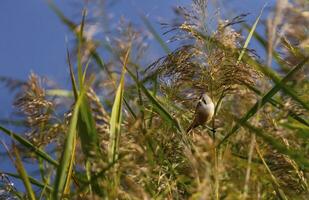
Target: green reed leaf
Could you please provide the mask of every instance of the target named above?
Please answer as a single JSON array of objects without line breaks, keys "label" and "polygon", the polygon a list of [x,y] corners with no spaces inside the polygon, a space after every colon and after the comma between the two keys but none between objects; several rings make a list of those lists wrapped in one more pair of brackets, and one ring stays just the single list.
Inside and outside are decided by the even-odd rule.
[{"label": "green reed leaf", "polygon": [[35,194],[32,188],[26,169],[25,169],[20,157],[19,153],[16,146],[14,144],[13,148],[13,152],[15,156],[15,165],[18,172],[22,181],[23,182],[26,189],[28,195],[27,196],[30,200],[34,200],[36,199]]},{"label": "green reed leaf", "polygon": [[255,127],[248,123],[240,120],[238,120],[238,124],[245,127],[246,128],[259,137],[260,137],[267,143],[275,149],[280,153],[287,155],[294,160],[301,166],[305,168],[309,168],[309,161],[304,153],[299,151],[295,149],[290,149],[280,142],[276,138],[272,137],[270,133],[265,132],[265,130]]},{"label": "green reed leaf", "polygon": [[171,52],[171,51],[167,45],[157,32],[154,28],[151,23],[147,18],[146,16],[142,15],[140,16],[142,20],[146,27],[156,40],[160,45],[166,54],[172,53]]},{"label": "green reed leaf", "polygon": [[255,22],[251,28],[249,33],[245,41],[244,45],[240,54],[236,63],[237,66],[240,62],[245,52],[247,47],[248,47],[250,41],[254,33],[259,21],[261,16],[262,16],[263,11],[265,7],[265,5],[264,5],[260,12],[260,13]]},{"label": "green reed leaf", "polygon": [[[240,120],[241,122],[245,122],[248,120],[257,113],[260,108],[268,102],[269,102],[269,99],[276,94],[291,77],[303,67],[308,60],[308,58],[306,58],[297,65],[283,78],[277,83],[276,83],[274,87],[262,97],[262,99],[257,102],[256,103]],[[222,144],[232,135],[240,128],[239,124],[236,124],[226,136],[222,139],[218,145],[219,146]]]},{"label": "green reed leaf", "polygon": [[64,147],[64,149],[61,156],[60,163],[57,169],[56,178],[55,177],[54,188],[53,199],[60,199],[63,194],[65,186],[66,181],[67,183],[67,177],[69,173],[70,175],[69,168],[73,153],[74,145],[74,141],[76,138],[76,132],[77,132],[76,128],[78,120],[78,116],[81,104],[84,96],[85,90],[83,90],[79,95],[74,107],[72,117],[70,121],[68,132],[67,131]]},{"label": "green reed leaf", "polygon": [[38,156],[40,157],[49,163],[55,166],[58,166],[58,162],[56,161],[49,155],[45,152],[38,148],[33,144],[29,141],[23,137],[1,126],[0,125],[0,130],[4,133],[11,137],[13,140],[17,141],[22,145],[28,149],[30,151],[34,153]]},{"label": "green reed leaf", "polygon": [[110,135],[109,148],[108,152],[109,162],[112,163],[116,160],[118,159],[118,153],[120,134],[121,130],[122,116],[123,96],[124,92],[124,81],[126,70],[126,66],[129,58],[130,50],[131,49],[129,49],[126,54],[125,59],[123,65],[122,72],[119,85],[117,89],[115,98],[114,103],[112,109],[110,123]]},{"label": "green reed leaf", "polygon": [[148,90],[141,82],[139,82],[135,75],[127,69],[128,73],[132,78],[135,82],[136,84],[146,96],[152,104],[153,105],[156,112],[168,123],[172,124],[175,128],[181,132],[183,132],[179,124],[169,113],[161,104]]}]

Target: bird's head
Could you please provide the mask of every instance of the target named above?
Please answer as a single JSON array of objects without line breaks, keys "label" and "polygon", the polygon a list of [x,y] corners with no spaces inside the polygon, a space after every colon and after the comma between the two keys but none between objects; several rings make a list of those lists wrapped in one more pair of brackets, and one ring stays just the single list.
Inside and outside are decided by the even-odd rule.
[{"label": "bird's head", "polygon": [[212,104],[213,103],[210,97],[205,93],[203,93],[200,97],[199,102],[203,104],[207,104],[205,105],[209,104]]}]

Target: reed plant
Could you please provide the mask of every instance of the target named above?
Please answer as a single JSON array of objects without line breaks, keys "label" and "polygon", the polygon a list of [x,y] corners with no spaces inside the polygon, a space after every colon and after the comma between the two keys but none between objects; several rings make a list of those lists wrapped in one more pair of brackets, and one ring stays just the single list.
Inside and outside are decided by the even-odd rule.
[{"label": "reed plant", "polygon": [[[1,76],[1,81],[17,94],[14,102],[16,119],[1,120],[0,132],[10,138],[12,145],[2,142],[8,156],[16,169],[16,173],[1,170],[1,187],[0,198],[23,199],[308,199],[309,143],[309,45],[308,29],[309,25],[308,4],[305,0],[292,1],[278,0],[268,13],[262,7],[252,25],[246,20],[248,13],[222,20],[222,13],[210,11],[208,0],[193,0],[191,6],[174,8],[175,19],[162,23],[163,32],[155,29],[151,21],[145,16],[141,16],[143,26],[139,27],[121,18],[118,29],[104,32],[106,39],[99,41],[91,35],[90,19],[96,20],[93,9],[100,5],[95,4],[82,11],[80,22],[68,18],[52,1],[47,1],[50,7],[76,39],[72,48],[67,49],[68,77],[71,81],[71,90],[65,90],[49,85],[47,80],[31,73],[27,82]],[[198,97],[206,91],[215,103],[215,113],[209,125],[214,131],[201,126],[188,133],[184,131],[191,122]],[[165,55],[160,58],[152,58],[150,49],[149,34],[161,48]],[[16,188],[11,184],[20,178],[26,190]],[[17,131],[6,128],[6,123],[15,124]],[[265,34],[259,34],[256,27],[265,27]],[[259,56],[258,46],[262,47],[266,57]],[[23,166],[30,161],[34,169]],[[167,43],[164,38],[169,38]]]}]

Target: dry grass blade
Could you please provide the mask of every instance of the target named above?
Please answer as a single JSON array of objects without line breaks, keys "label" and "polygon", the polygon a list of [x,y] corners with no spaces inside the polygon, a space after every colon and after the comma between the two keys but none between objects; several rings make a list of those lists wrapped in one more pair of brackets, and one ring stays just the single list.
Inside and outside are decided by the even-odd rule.
[{"label": "dry grass blade", "polygon": [[244,198],[245,200],[248,196],[248,194],[250,187],[251,186],[249,186],[252,167],[252,161],[254,150],[254,148],[256,144],[256,138],[254,134],[252,135],[251,136],[249,150],[248,154],[247,165],[246,173],[245,182],[243,193]]}]

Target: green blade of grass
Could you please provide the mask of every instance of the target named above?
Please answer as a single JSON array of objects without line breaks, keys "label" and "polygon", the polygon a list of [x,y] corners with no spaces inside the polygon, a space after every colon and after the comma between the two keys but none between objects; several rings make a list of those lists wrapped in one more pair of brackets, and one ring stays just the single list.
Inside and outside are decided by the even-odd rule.
[{"label": "green blade of grass", "polygon": [[91,55],[94,59],[97,64],[101,70],[105,70],[109,78],[112,78],[112,71],[111,73],[107,67],[106,68],[104,62],[100,55],[98,54],[96,50],[91,49],[90,53]]},{"label": "green blade of grass", "polygon": [[260,13],[255,22],[251,28],[249,33],[245,41],[245,43],[240,54],[236,63],[237,66],[240,62],[245,52],[246,48],[247,48],[252,37],[254,33],[259,21],[264,9],[266,5],[266,3],[261,10]]},{"label": "green blade of grass", "polygon": [[284,127],[288,129],[293,130],[294,133],[300,138],[302,138],[306,140],[309,138],[309,126],[303,125],[304,124],[294,123],[290,121],[287,121],[287,122],[280,124]]},{"label": "green blade of grass", "polygon": [[247,122],[244,122],[240,120],[237,120],[239,125],[240,125],[246,128],[251,132],[255,134],[259,137],[260,137],[267,143],[275,149],[280,153],[287,155],[294,160],[301,166],[304,168],[309,168],[309,161],[304,153],[294,149],[289,149],[283,144],[279,142],[277,138],[272,137],[270,133],[265,133],[265,130],[257,128],[253,126]]},{"label": "green blade of grass", "polygon": [[72,147],[73,147],[72,150],[72,155],[69,162],[68,170],[68,174],[67,174],[65,182],[63,195],[68,195],[70,193],[70,189],[71,177],[73,172],[73,168],[75,157],[76,141],[76,137],[73,138]]},{"label": "green blade of grass", "polygon": [[[259,33],[255,32],[254,31],[253,36],[255,39],[255,40],[259,42],[265,50],[267,53],[267,49],[268,47],[267,42]],[[279,54],[278,54],[274,49],[272,53],[273,54],[275,61],[283,68],[287,68],[285,67],[284,66],[284,60],[281,59]],[[250,30],[250,26],[248,24],[244,24],[245,29]]]},{"label": "green blade of grass", "polygon": [[[292,89],[285,84],[280,82],[280,76],[272,69],[268,67],[257,63],[258,62],[254,60],[247,55],[245,55],[247,63],[255,67],[260,71],[271,79],[276,85],[282,89],[282,91],[288,95],[297,102],[301,105],[306,109],[309,110],[309,105],[297,96],[293,89]],[[304,63],[301,65],[305,65],[308,60],[309,57],[307,57],[303,59],[301,63]]]},{"label": "green blade of grass", "polygon": [[[97,151],[98,144],[96,127],[95,126],[95,122],[92,115],[90,106],[87,98],[83,97],[81,102],[80,111],[78,119],[78,132],[81,139],[82,149],[86,156],[93,156]],[[89,62],[86,65],[84,72],[83,72],[81,60],[82,54],[81,50],[82,44],[85,40],[83,35],[83,31],[85,24],[86,11],[83,9],[82,21],[81,19],[80,29],[76,30],[78,26],[74,24],[74,23],[64,16],[62,12],[51,2],[48,2],[54,11],[62,21],[63,23],[67,25],[70,29],[74,33],[78,40],[78,46],[77,65],[79,88],[82,90],[84,83],[86,72]],[[70,73],[73,90],[74,95],[76,100],[78,91],[77,90],[77,86],[73,71],[73,68],[70,62],[70,56],[67,50],[67,55],[70,69]],[[97,63],[100,67],[104,67],[103,62],[95,50],[91,50],[91,55],[93,55]]]},{"label": "green blade of grass", "polygon": [[[122,111],[124,95],[125,73],[126,75],[126,66],[128,62],[131,48],[130,46],[126,53],[124,60],[120,79],[118,87],[116,91],[114,102],[112,108],[111,116],[110,121],[110,131],[109,135],[108,154],[108,158],[109,164],[114,163],[119,157],[119,145],[121,133],[122,115]],[[112,199],[116,198],[117,190],[119,183],[119,173],[117,172],[117,168],[115,167],[112,172],[112,178],[110,181],[109,185],[107,186],[109,191],[110,189],[108,196]]]},{"label": "green blade of grass", "polygon": [[28,195],[27,196],[29,199],[34,200],[36,199],[35,195],[30,182],[29,177],[26,170],[25,169],[20,157],[19,153],[15,145],[13,147],[13,152],[15,156],[15,165],[18,172],[22,181],[23,182],[26,189]]},{"label": "green blade of grass", "polygon": [[[47,185],[30,176],[28,176],[29,181],[34,185],[42,189],[45,188],[49,191],[53,191],[53,188],[49,185]],[[1,172],[1,174],[4,174],[18,179],[22,179],[20,175],[14,173],[6,172]]]},{"label": "green blade of grass", "polygon": [[[300,123],[309,127],[309,123],[304,119],[299,116],[294,112],[291,110],[288,111],[291,117]],[[269,99],[269,103],[270,103],[275,107],[279,109],[285,108],[284,107],[283,103],[277,100],[275,100],[272,98]],[[243,82],[243,83],[246,87],[254,92],[258,95],[261,96],[262,94],[262,92],[258,90],[258,89],[253,86]]]},{"label": "green blade of grass", "polygon": [[[245,52],[245,50],[248,46],[249,43],[251,39],[254,34],[256,35],[255,30],[257,26],[259,20],[265,7],[265,4],[260,13],[260,14],[251,28],[248,36],[246,40],[242,50],[238,58],[236,65],[239,64],[239,63]],[[298,98],[296,94],[290,89],[288,89],[285,85],[281,85],[281,86],[285,92],[286,92],[294,99],[307,109],[308,109],[308,105]],[[268,72],[269,76],[277,83],[279,83],[279,79],[278,78],[272,71],[272,73]],[[299,117],[295,115],[291,115],[295,118],[302,123],[303,123],[306,121],[299,119]],[[262,38],[258,37],[259,41],[267,48],[266,43],[266,41],[261,41]],[[249,31],[249,26],[247,26],[247,27]],[[270,99],[270,103],[272,100],[273,99]],[[275,55],[277,55],[276,53]]]},{"label": "green blade of grass", "polygon": [[75,30],[77,26],[77,25],[66,17],[58,7],[54,4],[52,0],[48,0],[47,2],[49,6],[55,13],[65,25],[67,25],[72,31],[76,31]]},{"label": "green blade of grass", "polygon": [[[255,115],[262,106],[268,102],[270,98],[276,94],[280,89],[293,75],[301,69],[308,60],[308,58],[306,58],[297,65],[283,78],[268,92],[262,97],[262,99],[257,102],[256,103],[240,120],[241,122],[245,122],[250,119],[253,115]],[[240,128],[239,124],[236,124],[226,136],[222,139],[218,145],[218,147],[222,144],[232,135]]]},{"label": "green blade of grass", "polygon": [[83,74],[82,81],[84,82],[86,78],[88,67],[89,69],[89,66],[91,59],[89,58],[86,64]]},{"label": "green blade of grass", "polygon": [[117,162],[121,159],[125,157],[126,156],[122,154],[122,155],[119,156],[118,159],[113,162],[108,164],[106,167],[99,172],[94,175],[91,176],[91,180],[87,180],[87,182],[86,182],[82,185],[81,186],[75,194],[72,195],[77,195],[85,191],[88,187],[90,185],[96,184],[97,181],[101,178],[105,176],[107,171],[111,169],[112,169]]},{"label": "green blade of grass", "polygon": [[75,100],[76,102],[78,95],[78,91],[76,82],[74,74],[73,65],[72,67],[70,56],[68,48],[66,51],[67,51],[67,60],[69,67],[70,72],[70,76],[72,87],[73,92]]},{"label": "green blade of grass", "polygon": [[[272,50],[272,54],[274,58],[274,59],[281,68],[282,70],[286,71],[290,70],[289,69],[286,65],[287,62],[283,59],[281,58],[279,53],[274,49]],[[256,32],[253,35],[253,36],[261,45],[265,50],[266,53],[268,50],[268,43],[261,35]],[[289,48],[286,49],[290,50],[292,55],[294,55],[304,57],[304,56],[299,49],[293,47],[289,44],[287,44]],[[244,24],[245,29],[249,30],[250,28],[250,26],[248,24]],[[286,43],[284,40],[282,41]]]},{"label": "green blade of grass", "polygon": [[[81,29],[80,31],[76,30],[77,26],[77,25],[66,17],[65,16],[57,6],[50,1],[49,4],[49,5],[52,9],[57,15],[65,25],[67,25],[74,34],[75,34],[79,41],[79,46],[84,40],[85,42],[85,39],[82,34],[83,30],[84,23],[85,17],[85,12],[83,12],[83,17],[81,25]],[[91,55],[94,59],[97,64],[101,69],[106,71],[108,76],[111,80],[113,80],[111,72],[104,66],[104,62],[100,56],[95,49],[91,49],[90,52]],[[125,99],[124,98],[125,103],[130,111],[133,115],[134,117],[134,114],[127,103]],[[74,82],[72,79],[72,83]]]},{"label": "green blade of grass", "polygon": [[72,116],[67,134],[66,133],[66,138],[64,146],[64,150],[63,150],[59,166],[58,166],[55,180],[54,184],[54,188],[53,199],[60,199],[63,194],[65,186],[65,184],[67,181],[67,177],[69,173],[68,171],[71,160],[71,156],[73,155],[73,148],[74,150],[73,143],[76,136],[76,129],[78,118],[78,117],[80,106],[82,102],[85,91],[83,90],[80,94],[75,104]]},{"label": "green blade of grass", "polygon": [[96,155],[97,155],[98,147],[98,137],[94,119],[93,117],[91,108],[88,99],[84,96],[81,103],[79,116],[78,119],[78,124],[77,128],[78,130],[78,134],[81,140],[82,149],[84,154],[88,157],[92,157]]},{"label": "green blade of grass", "polygon": [[142,15],[140,15],[141,18],[146,27],[153,36],[158,42],[162,48],[165,52],[167,54],[171,53],[171,52],[167,45],[156,31],[150,22],[147,18],[146,16]]},{"label": "green blade of grass", "polygon": [[154,108],[159,115],[167,122],[173,125],[178,131],[183,132],[182,129],[179,124],[168,112],[161,104],[148,90],[141,82],[139,82],[135,75],[127,69],[128,73],[136,83],[137,87],[141,88],[141,90],[146,96],[150,101],[153,104]]},{"label": "green blade of grass", "polygon": [[46,95],[49,96],[53,96],[66,97],[71,98],[75,95],[72,95],[75,93],[72,93],[72,91],[61,89],[48,89],[50,90],[46,90]]},{"label": "green blade of grass", "polygon": [[[76,38],[79,38],[79,30],[77,30],[78,25],[76,24],[65,16],[63,13],[52,1],[48,1],[48,4],[55,13],[64,24],[75,34]],[[111,72],[105,67],[104,62],[95,49],[91,49],[90,52],[90,54],[94,59],[97,64],[101,69],[106,71],[110,78],[111,76]],[[82,37],[82,41],[85,41],[85,39],[86,38]]]},{"label": "green blade of grass", "polygon": [[112,163],[116,160],[118,159],[118,152],[121,127],[122,115],[123,93],[124,95],[124,79],[126,71],[126,66],[129,58],[130,50],[131,49],[129,49],[126,54],[122,70],[122,72],[119,85],[116,92],[114,103],[112,109],[110,123],[110,138],[108,152],[109,162]]},{"label": "green blade of grass", "polygon": [[78,74],[79,88],[81,90],[83,86],[83,77],[82,60],[82,53],[83,37],[83,33],[85,24],[86,10],[83,10],[82,19],[80,26],[80,30],[78,30],[77,36],[78,42],[77,47],[77,70]]},{"label": "green blade of grass", "polygon": [[0,130],[4,133],[11,137],[12,139],[17,141],[22,145],[28,149],[32,152],[33,152],[38,156],[40,157],[49,163],[55,166],[58,166],[58,162],[56,161],[50,156],[45,152],[38,148],[33,144],[26,139],[19,135],[1,126],[0,125]]},{"label": "green blade of grass", "polygon": [[[95,121],[92,115],[91,108],[88,100],[86,96],[83,96],[81,102],[81,106],[80,106],[77,126],[78,134],[81,139],[81,143],[83,152],[87,157],[96,155],[97,150],[98,146],[97,133],[95,125]],[[85,24],[86,11],[84,9],[81,22],[80,29],[77,34],[78,42],[77,68],[78,73],[79,89],[83,90],[85,78],[87,72],[89,61],[86,65],[85,69],[83,71],[81,60],[82,54],[81,49],[83,41],[83,31]],[[67,57],[69,65],[71,81],[74,95],[76,101],[78,92],[77,87],[76,80],[73,72],[73,68],[70,62],[70,55],[67,49]]]}]

